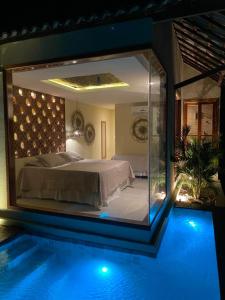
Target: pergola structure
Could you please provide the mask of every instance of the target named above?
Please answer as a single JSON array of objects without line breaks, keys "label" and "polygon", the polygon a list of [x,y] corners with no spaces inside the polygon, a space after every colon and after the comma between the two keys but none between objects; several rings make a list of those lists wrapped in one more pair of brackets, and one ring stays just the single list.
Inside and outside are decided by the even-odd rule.
[{"label": "pergola structure", "polygon": [[[204,14],[206,15],[198,15],[179,19],[174,21],[174,26],[182,57],[184,62],[199,71],[206,76],[208,76],[217,81],[220,86],[225,84],[225,11]],[[195,79],[202,79],[202,75]],[[183,87],[179,83],[176,87]],[[193,81],[187,80],[186,84],[190,81],[191,84]]]}]

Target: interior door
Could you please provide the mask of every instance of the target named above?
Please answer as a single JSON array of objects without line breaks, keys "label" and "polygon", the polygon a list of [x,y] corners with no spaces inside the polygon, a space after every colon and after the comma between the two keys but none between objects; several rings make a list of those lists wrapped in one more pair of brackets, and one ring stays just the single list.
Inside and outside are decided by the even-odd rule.
[{"label": "interior door", "polygon": [[206,139],[212,141],[218,138],[218,99],[211,99],[213,100],[184,101],[184,125],[190,126],[190,130],[189,137],[192,138]]}]

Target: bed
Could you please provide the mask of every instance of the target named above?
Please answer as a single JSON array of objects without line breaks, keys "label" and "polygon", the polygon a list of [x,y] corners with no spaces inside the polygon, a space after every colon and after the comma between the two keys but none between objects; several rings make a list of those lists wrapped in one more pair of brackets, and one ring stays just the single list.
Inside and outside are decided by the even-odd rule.
[{"label": "bed", "polygon": [[17,198],[28,198],[49,199],[53,199],[57,201],[66,201],[83,204],[87,204],[99,209],[104,206],[108,206],[108,200],[113,193],[119,188],[121,188],[131,184],[134,179],[134,175],[131,167],[129,161],[99,160],[86,159],[80,158],[76,159],[72,159],[68,153],[59,153],[61,154],[42,155],[25,164],[18,173],[17,184]]},{"label": "bed", "polygon": [[132,154],[123,155],[117,154],[112,157],[112,160],[118,160],[129,161],[130,164],[136,177],[147,177],[148,175],[148,162],[147,155],[130,155]]}]

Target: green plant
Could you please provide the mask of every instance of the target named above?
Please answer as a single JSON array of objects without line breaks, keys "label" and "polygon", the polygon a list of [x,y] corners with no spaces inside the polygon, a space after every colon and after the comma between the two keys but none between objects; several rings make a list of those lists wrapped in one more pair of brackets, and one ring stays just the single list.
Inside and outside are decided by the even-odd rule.
[{"label": "green plant", "polygon": [[202,193],[206,191],[210,192],[211,191],[215,191],[215,187],[213,185],[213,177],[218,171],[219,160],[220,152],[218,147],[218,143],[213,143],[208,141],[204,139],[203,140],[197,139],[188,140],[188,134],[191,128],[187,126],[183,128],[181,137],[178,139],[176,147],[176,154],[174,159],[176,171],[176,192],[178,195],[182,188],[188,190],[192,197],[195,201],[200,199]]}]

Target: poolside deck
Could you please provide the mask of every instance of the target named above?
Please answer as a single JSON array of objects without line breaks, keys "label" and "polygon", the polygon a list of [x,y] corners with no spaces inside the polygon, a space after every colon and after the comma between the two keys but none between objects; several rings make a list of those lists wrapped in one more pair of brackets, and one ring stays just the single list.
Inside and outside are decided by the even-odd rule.
[{"label": "poolside deck", "polygon": [[4,226],[0,225],[0,245],[5,243],[16,236],[18,234],[22,232],[22,229],[18,227],[12,226]]}]

